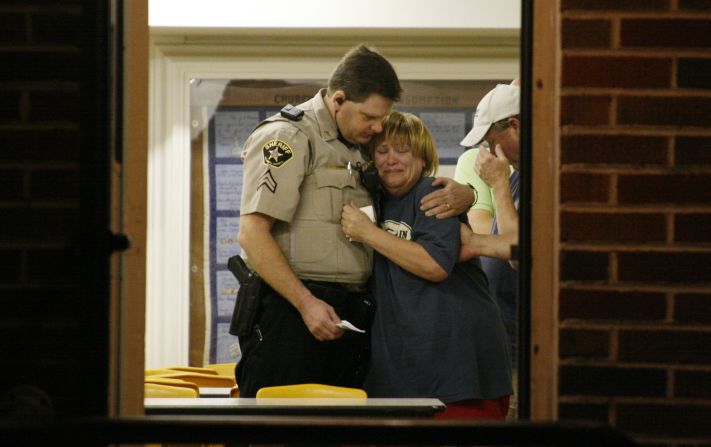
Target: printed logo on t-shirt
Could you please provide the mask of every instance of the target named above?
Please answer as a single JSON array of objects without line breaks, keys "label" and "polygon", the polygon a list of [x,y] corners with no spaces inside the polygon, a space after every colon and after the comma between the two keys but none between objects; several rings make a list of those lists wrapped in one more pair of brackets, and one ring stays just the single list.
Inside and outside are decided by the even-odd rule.
[{"label": "printed logo on t-shirt", "polygon": [[262,149],[263,153],[264,163],[271,166],[278,168],[288,162],[293,156],[292,148],[286,142],[276,139],[269,141],[263,145]]},{"label": "printed logo on t-shirt", "polygon": [[403,222],[398,222],[391,220],[385,220],[382,225],[382,228],[386,231],[402,239],[408,240],[412,240],[412,229],[407,223]]}]

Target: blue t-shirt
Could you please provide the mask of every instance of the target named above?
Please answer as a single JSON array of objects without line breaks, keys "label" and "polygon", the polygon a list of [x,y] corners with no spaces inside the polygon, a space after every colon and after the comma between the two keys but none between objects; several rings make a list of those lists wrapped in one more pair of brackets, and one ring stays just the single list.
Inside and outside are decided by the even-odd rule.
[{"label": "blue t-shirt", "polygon": [[382,227],[394,235],[420,243],[450,276],[442,282],[431,282],[406,271],[376,252],[374,261],[373,288],[376,301],[376,312],[371,334],[372,347],[371,366],[364,387],[371,397],[405,397],[438,398],[446,403],[470,399],[489,399],[511,395],[511,371],[505,330],[499,309],[489,293],[486,278],[477,261],[457,263],[460,245],[460,226],[458,218],[440,219],[425,216],[419,209],[420,198],[434,190],[431,177],[425,177],[408,193],[399,197],[384,197]]},{"label": "blue t-shirt", "polygon": [[[497,258],[481,257],[482,267],[489,281],[489,287],[492,295],[496,300],[501,310],[509,341],[512,365],[516,368],[518,352],[517,312],[518,272],[512,268],[509,262]],[[515,170],[509,179],[510,187],[515,207],[518,211],[519,199],[519,172]],[[490,234],[498,234],[498,228],[495,215]]]}]

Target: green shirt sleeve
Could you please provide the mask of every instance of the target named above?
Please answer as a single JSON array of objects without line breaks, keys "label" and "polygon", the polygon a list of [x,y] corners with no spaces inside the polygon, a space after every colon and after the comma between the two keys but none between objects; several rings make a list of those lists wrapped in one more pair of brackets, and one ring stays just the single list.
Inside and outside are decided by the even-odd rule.
[{"label": "green shirt sleeve", "polygon": [[494,215],[495,212],[491,192],[488,186],[476,173],[474,169],[475,162],[479,149],[475,147],[466,151],[459,156],[455,169],[454,180],[460,183],[472,185],[477,193],[477,201],[470,209],[476,209],[485,210]]}]

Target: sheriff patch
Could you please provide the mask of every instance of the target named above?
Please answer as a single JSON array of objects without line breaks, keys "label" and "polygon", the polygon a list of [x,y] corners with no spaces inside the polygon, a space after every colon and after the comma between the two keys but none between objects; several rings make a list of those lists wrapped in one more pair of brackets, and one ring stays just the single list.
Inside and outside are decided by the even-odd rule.
[{"label": "sheriff patch", "polygon": [[271,166],[278,168],[288,162],[293,156],[293,152],[290,146],[281,140],[276,139],[268,141],[262,148],[264,163]]}]

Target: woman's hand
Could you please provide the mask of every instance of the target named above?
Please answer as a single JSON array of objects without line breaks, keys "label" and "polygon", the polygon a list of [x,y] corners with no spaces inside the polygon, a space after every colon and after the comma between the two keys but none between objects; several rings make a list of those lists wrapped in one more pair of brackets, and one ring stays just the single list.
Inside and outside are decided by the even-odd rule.
[{"label": "woman's hand", "polygon": [[372,230],[375,225],[368,216],[368,215],[358,208],[352,200],[349,204],[344,205],[341,216],[341,225],[344,235],[351,241],[364,242],[365,237],[369,232],[372,233]]}]

